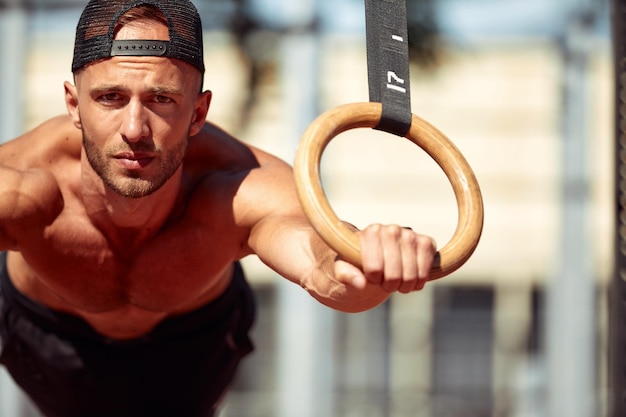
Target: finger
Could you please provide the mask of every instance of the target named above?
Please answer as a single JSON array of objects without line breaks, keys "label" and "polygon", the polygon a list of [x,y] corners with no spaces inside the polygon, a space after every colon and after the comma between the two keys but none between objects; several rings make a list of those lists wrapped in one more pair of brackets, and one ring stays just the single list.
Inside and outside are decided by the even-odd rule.
[{"label": "finger", "polygon": [[402,258],[402,269],[403,279],[398,291],[402,293],[408,293],[416,290],[418,283],[418,263],[417,259],[418,241],[418,236],[408,228],[403,228],[401,241],[403,257]]},{"label": "finger", "polygon": [[334,275],[336,280],[343,284],[347,285],[352,286],[358,289],[363,289],[367,286],[367,282],[361,270],[356,267],[348,262],[337,259],[335,263],[334,270],[335,268]]},{"label": "finger", "polygon": [[390,225],[383,228],[381,233],[381,237],[384,259],[384,271],[383,269],[384,280],[381,287],[386,291],[393,292],[397,291],[401,287],[403,276],[403,260],[404,254],[402,242],[402,238],[404,230],[400,226]]},{"label": "finger", "polygon": [[419,289],[423,288],[428,279],[433,263],[436,252],[436,242],[431,237],[420,235],[418,238],[417,258],[418,272],[418,276],[421,286]]},{"label": "finger", "polygon": [[384,254],[381,244],[380,233],[383,226],[376,224],[367,227],[359,233],[361,248],[363,273],[367,281],[374,285],[381,285],[383,278],[383,259]]}]

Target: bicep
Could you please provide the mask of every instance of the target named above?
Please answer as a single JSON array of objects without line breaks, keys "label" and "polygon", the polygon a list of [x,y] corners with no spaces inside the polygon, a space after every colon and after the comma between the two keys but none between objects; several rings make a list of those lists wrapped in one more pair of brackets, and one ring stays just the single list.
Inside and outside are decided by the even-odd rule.
[{"label": "bicep", "polygon": [[298,216],[270,216],[258,223],[252,230],[250,235],[249,244],[253,252],[258,256],[261,261],[285,278],[302,286],[306,287],[312,276],[322,265],[319,261],[319,254],[316,254],[312,242],[315,238],[312,234],[311,228],[305,220]]},{"label": "bicep", "polygon": [[250,172],[240,191],[237,204],[238,208],[237,212],[245,214],[239,220],[246,224],[249,229],[248,244],[250,251],[255,254],[267,265],[285,278],[301,284],[302,275],[314,265],[310,242],[313,231],[300,206],[295,189],[292,169],[289,165],[255,149],[256,156],[261,163],[261,167]]},{"label": "bicep", "polygon": [[248,240],[249,252],[254,253],[267,265],[282,276],[306,289],[311,295],[324,304],[339,309],[346,310],[346,305],[353,304],[352,290],[335,277],[334,270],[337,254],[323,242],[306,217],[302,209],[297,196],[292,169],[287,164],[268,157],[267,162],[264,155],[257,153],[258,160],[262,162],[261,168],[250,173],[241,192],[243,204],[239,207],[244,207],[250,232]]}]

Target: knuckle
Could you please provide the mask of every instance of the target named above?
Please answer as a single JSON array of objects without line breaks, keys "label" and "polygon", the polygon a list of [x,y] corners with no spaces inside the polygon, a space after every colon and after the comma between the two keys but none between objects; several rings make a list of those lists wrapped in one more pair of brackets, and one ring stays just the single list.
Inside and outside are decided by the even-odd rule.
[{"label": "knuckle", "polygon": [[430,237],[422,235],[417,236],[416,234],[416,242],[420,247],[428,249],[434,253],[436,249],[435,250],[435,245],[433,240]]},{"label": "knuckle", "polygon": [[403,230],[402,236],[402,240],[404,244],[408,245],[413,248],[417,247],[418,245],[418,235],[413,232],[409,230]]},{"label": "knuckle", "polygon": [[402,230],[403,230],[400,226],[394,225],[389,225],[385,227],[384,226],[383,233],[384,235],[391,238],[395,239],[399,238],[402,234]]},{"label": "knuckle", "polygon": [[382,225],[378,224],[370,224],[364,231],[365,233],[369,235],[376,235],[380,234],[382,227]]}]

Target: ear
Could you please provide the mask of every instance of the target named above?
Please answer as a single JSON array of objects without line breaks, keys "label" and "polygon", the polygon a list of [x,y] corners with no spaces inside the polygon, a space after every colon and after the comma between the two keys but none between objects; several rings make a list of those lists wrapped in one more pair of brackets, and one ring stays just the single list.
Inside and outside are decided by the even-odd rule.
[{"label": "ear", "polygon": [[71,118],[73,123],[77,128],[82,129],[82,124],[80,118],[78,103],[78,95],[76,86],[71,84],[67,81],[64,82],[65,97],[65,101],[67,110]]},{"label": "ear", "polygon": [[209,89],[200,94],[196,100],[193,117],[191,124],[189,135],[194,136],[199,133],[205,123],[212,97],[212,93]]}]

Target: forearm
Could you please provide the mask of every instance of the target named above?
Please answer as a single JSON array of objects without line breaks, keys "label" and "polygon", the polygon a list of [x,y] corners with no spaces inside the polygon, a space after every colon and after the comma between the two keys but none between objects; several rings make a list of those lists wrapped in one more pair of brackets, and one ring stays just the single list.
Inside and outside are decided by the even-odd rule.
[{"label": "forearm", "polygon": [[365,311],[375,307],[383,302],[389,297],[390,293],[386,291],[379,285],[373,285],[367,282],[358,268],[340,259],[336,252],[329,248],[317,234],[311,234],[310,244],[316,265],[303,283],[303,287],[316,299],[323,304],[337,310],[350,313]]},{"label": "forearm", "polygon": [[366,283],[363,287],[355,286],[352,282],[356,276],[364,281],[361,271],[339,259],[337,253],[328,247],[305,219],[298,216],[288,218],[282,217],[274,221],[268,219],[256,227],[251,246],[261,260],[282,276],[300,285],[313,297],[324,305],[343,312],[359,312],[375,307],[386,300],[390,294],[377,285]]}]

